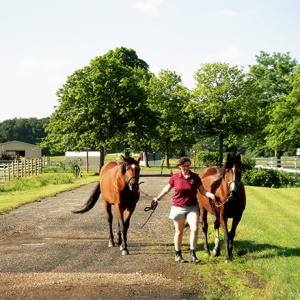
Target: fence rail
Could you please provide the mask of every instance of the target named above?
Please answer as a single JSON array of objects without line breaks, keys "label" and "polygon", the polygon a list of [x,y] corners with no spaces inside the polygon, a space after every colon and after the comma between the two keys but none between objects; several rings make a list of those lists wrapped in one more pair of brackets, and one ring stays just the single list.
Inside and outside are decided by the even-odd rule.
[{"label": "fence rail", "polygon": [[283,168],[296,169],[300,169],[300,158],[299,156],[295,157],[294,156],[292,157],[284,157],[278,158],[274,157],[262,158],[255,158],[255,162],[256,166],[272,167],[277,168]]},{"label": "fence rail", "polygon": [[15,178],[22,177],[27,177],[37,175],[42,173],[43,163],[42,159],[38,159],[29,159],[23,160],[5,161],[1,161],[0,164],[0,182],[8,182],[13,179]]}]

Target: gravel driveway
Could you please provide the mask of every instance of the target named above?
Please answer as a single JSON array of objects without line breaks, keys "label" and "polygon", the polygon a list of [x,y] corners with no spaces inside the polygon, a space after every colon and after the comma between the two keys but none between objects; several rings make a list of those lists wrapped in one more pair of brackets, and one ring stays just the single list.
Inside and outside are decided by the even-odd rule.
[{"label": "gravel driveway", "polygon": [[[82,207],[87,200],[96,183],[92,183],[69,192],[65,192],[53,197],[49,197],[34,203],[25,205],[6,214],[0,215],[0,299],[125,299],[203,299],[196,282],[202,278],[196,278],[192,268],[202,268],[188,264],[175,264],[174,258],[173,235],[174,231],[172,222],[168,218],[171,200],[172,192],[161,201],[147,224],[141,229],[142,224],[147,220],[150,212],[144,212],[144,208],[150,205],[151,199],[142,194],[132,217],[128,235],[128,247],[130,255],[122,256],[118,247],[108,248],[108,227],[101,199],[91,211],[81,215],[72,214],[72,210]],[[153,197],[159,193],[168,180],[168,176],[148,175],[141,177],[140,181],[145,182],[140,186],[142,191]],[[188,256],[188,244],[183,245],[183,255]],[[194,276],[191,285],[187,284],[189,276]],[[114,228],[116,229],[116,218],[114,218]],[[189,235],[188,228],[185,235]]]}]

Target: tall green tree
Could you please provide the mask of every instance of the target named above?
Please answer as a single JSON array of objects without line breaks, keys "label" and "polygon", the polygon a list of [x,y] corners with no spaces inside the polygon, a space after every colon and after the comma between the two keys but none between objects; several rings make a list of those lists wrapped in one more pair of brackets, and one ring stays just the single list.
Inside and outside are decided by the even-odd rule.
[{"label": "tall green tree", "polygon": [[182,85],[181,77],[172,71],[166,70],[161,70],[157,76],[154,76],[150,79],[148,87],[148,102],[149,106],[155,115],[155,118],[152,126],[155,128],[156,136],[152,143],[153,149],[160,151],[166,154],[166,162],[168,168],[169,166],[169,162],[170,152],[178,149],[182,149],[193,144],[194,143],[193,126],[187,113],[187,109],[191,96],[187,88]]},{"label": "tall green tree", "polygon": [[[278,102],[284,101],[292,89],[292,82],[297,63],[296,59],[292,59],[289,52],[285,53],[273,53],[272,55],[266,52],[262,51],[256,57],[256,64],[251,66],[249,70],[249,78],[252,82],[252,94],[257,100],[257,105],[258,113],[257,118],[258,122],[257,126],[257,130],[247,137],[249,146],[256,150],[255,155],[264,155],[269,154],[272,149],[267,147],[266,140],[268,134],[268,130],[265,130],[270,121],[272,112],[276,107]],[[278,156],[280,155],[280,151],[276,151]],[[272,150],[282,150],[278,148]],[[261,152],[256,152],[259,148]]]},{"label": "tall green tree", "polygon": [[[138,58],[133,50],[122,48],[120,51],[118,48],[115,56],[112,52],[96,58],[91,61],[90,65],[80,70],[75,71],[67,80],[57,93],[59,105],[50,118],[50,122],[46,128],[47,136],[43,141],[42,145],[51,147],[54,151],[61,150],[72,150],[77,151],[88,150],[93,148],[98,149],[101,153],[101,158],[100,165],[102,166],[104,162],[104,154],[106,148],[111,148],[119,144],[128,144],[128,142],[144,125],[144,121],[146,118],[142,115],[147,115],[146,94],[145,90],[141,82],[147,74],[147,65],[143,64],[146,68],[127,66],[124,57],[131,57],[130,62]],[[124,54],[122,57],[120,53]]]},{"label": "tall green tree", "polygon": [[198,134],[204,137],[217,137],[219,141],[219,151],[220,155],[219,160],[220,166],[223,161],[223,152],[224,144],[231,145],[238,142],[238,138],[249,132],[252,128],[255,121],[255,111],[253,108],[252,98],[247,96],[247,83],[246,76],[243,71],[236,66],[232,67],[225,63],[208,63],[202,65],[195,73],[194,77],[196,81],[196,86],[193,92],[193,100],[190,107],[191,114],[198,124]]},{"label": "tall green tree", "polygon": [[273,105],[274,109],[269,113],[270,120],[266,127],[266,132],[268,133],[266,138],[267,142],[267,146],[274,149],[289,150],[296,151],[296,148],[300,148],[300,64],[296,68],[292,83],[292,91],[285,97],[281,97],[276,101],[276,105]]}]

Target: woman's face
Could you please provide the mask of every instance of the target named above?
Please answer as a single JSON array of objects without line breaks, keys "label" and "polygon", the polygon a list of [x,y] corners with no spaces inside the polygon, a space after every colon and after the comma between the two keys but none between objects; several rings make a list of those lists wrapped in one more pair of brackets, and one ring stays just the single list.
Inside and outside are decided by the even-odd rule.
[{"label": "woman's face", "polygon": [[190,170],[190,163],[191,162],[187,161],[181,165],[180,164],[180,168],[183,174],[189,174]]}]

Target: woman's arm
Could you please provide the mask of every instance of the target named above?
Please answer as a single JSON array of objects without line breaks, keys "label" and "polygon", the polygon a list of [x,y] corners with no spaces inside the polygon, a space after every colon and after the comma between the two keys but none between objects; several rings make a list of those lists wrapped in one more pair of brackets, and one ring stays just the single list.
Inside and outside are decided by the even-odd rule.
[{"label": "woman's arm", "polygon": [[204,185],[202,185],[198,188],[200,192],[203,196],[213,199],[215,199],[215,195],[213,193],[206,191],[206,189],[202,186]]},{"label": "woman's arm", "polygon": [[172,188],[173,187],[169,184],[167,184],[163,189],[159,195],[152,200],[157,201],[158,201],[162,199]]}]

